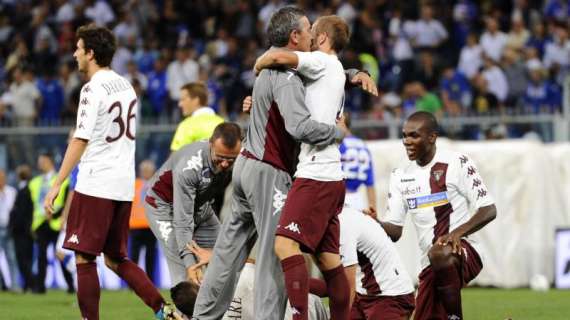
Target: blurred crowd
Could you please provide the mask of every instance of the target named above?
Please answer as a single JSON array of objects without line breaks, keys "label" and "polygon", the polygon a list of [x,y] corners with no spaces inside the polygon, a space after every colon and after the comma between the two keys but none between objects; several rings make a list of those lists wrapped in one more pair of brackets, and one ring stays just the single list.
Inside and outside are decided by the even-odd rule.
[{"label": "blurred crowd", "polygon": [[321,15],[336,14],[344,18],[351,27],[351,46],[341,54],[345,68],[367,69],[377,82],[382,93],[379,98],[372,98],[358,90],[348,91],[345,107],[354,114],[354,118],[365,117],[369,119],[402,118],[416,110],[427,110],[441,116],[463,116],[502,113],[555,113],[561,109],[563,80],[570,72],[570,0],[422,1],[352,0],[307,1],[259,0],[218,1],[214,0],[68,0],[0,0],[0,125],[5,126],[55,125],[74,122],[80,87],[85,79],[78,72],[72,55],[75,48],[74,32],[78,26],[91,22],[110,28],[118,38],[118,48],[112,64],[113,69],[129,78],[140,95],[140,114],[143,122],[174,123],[181,117],[177,105],[180,87],[187,82],[204,81],[209,88],[209,105],[225,118],[234,120],[241,115],[241,100],[250,93],[255,77],[252,68],[257,56],[267,48],[263,32],[272,13],[283,5],[294,4],[305,9],[311,21]]}]

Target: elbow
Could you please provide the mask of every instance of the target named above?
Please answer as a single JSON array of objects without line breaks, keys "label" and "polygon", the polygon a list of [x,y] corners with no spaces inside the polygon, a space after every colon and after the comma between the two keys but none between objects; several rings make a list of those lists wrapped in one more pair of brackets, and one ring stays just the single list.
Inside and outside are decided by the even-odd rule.
[{"label": "elbow", "polygon": [[491,205],[489,209],[488,216],[488,222],[490,222],[496,219],[497,214],[497,210],[495,205]]},{"label": "elbow", "polygon": [[399,234],[389,234],[389,236],[392,241],[393,242],[397,242],[401,237],[401,233],[397,233]]}]

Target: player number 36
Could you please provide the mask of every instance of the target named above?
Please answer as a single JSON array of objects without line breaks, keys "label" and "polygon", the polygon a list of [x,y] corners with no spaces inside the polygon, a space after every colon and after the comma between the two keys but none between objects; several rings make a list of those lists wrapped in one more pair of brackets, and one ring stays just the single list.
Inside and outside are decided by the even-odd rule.
[{"label": "player number 36", "polygon": [[122,116],[123,114],[121,102],[119,101],[114,102],[108,109],[108,113],[111,114],[118,108],[117,116],[112,121],[117,124],[119,129],[118,133],[114,137],[110,135],[106,137],[106,141],[109,143],[116,141],[119,139],[125,134],[128,139],[135,140],[135,134],[131,130],[131,121],[135,119],[136,114],[132,113],[136,110],[136,104],[137,100],[135,98],[129,105],[126,120],[123,120]]}]

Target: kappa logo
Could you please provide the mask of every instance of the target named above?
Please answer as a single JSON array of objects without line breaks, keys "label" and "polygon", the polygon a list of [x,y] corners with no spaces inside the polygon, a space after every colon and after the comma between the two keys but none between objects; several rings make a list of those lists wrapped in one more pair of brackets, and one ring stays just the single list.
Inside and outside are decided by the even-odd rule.
[{"label": "kappa logo", "polygon": [[294,315],[299,315],[301,314],[299,310],[293,307],[291,307],[291,314]]},{"label": "kappa logo", "polygon": [[79,244],[79,240],[77,234],[72,234],[68,240],[67,241],[67,242],[77,244]]},{"label": "kappa logo", "polygon": [[202,168],[203,159],[202,156],[202,150],[199,150],[197,154],[198,155],[193,156],[187,161],[186,166],[182,171],[184,172],[187,170],[198,170]]},{"label": "kappa logo", "polygon": [[284,228],[292,232],[299,234],[301,234],[298,224],[294,222],[292,222]]},{"label": "kappa logo", "polygon": [[157,222],[159,226],[159,231],[161,235],[161,237],[164,241],[166,244],[168,241],[169,236],[172,231],[172,222],[170,221],[157,221]]},{"label": "kappa logo", "polygon": [[286,198],[287,200],[287,195],[275,187],[274,188],[275,192],[273,196],[273,206],[275,209],[272,215],[276,215],[279,211],[281,211],[285,203]]}]

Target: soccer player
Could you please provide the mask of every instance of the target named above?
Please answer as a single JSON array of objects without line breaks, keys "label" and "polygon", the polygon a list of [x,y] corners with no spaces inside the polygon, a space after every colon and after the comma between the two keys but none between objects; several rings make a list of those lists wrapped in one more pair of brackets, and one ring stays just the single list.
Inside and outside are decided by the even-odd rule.
[{"label": "soccer player", "polygon": [[[343,266],[350,284],[351,299],[352,303],[350,319],[359,320],[372,319],[395,320],[409,319],[414,309],[414,289],[411,279],[402,263],[396,248],[378,221],[372,220],[369,212],[364,213],[346,205],[342,212],[338,217],[340,222],[340,252]],[[326,296],[326,288],[324,282],[319,279],[310,279],[310,291],[321,296]],[[365,211],[372,211],[372,208]]]},{"label": "soccer player", "polygon": [[[254,259],[248,259],[245,265],[240,273],[239,278],[233,298],[227,310],[223,315],[222,320],[230,320],[235,319],[250,320],[255,319],[254,314],[254,280],[256,267]],[[194,309],[196,297],[199,290],[199,286],[188,281],[184,281],[179,283],[170,290],[172,299],[178,310],[187,315],[191,315]],[[320,298],[314,295],[309,295],[309,311],[310,319],[317,320],[330,320],[329,312]],[[292,320],[292,309],[288,303],[284,319],[287,320]],[[193,244],[192,248],[192,252],[197,252],[197,250],[204,250]],[[205,265],[208,258],[199,260]]]},{"label": "soccer player", "polygon": [[171,151],[176,151],[186,144],[192,143],[200,140],[209,139],[216,126],[225,120],[214,112],[213,108],[208,107],[208,89],[203,83],[197,82],[193,82],[184,85],[180,90],[180,99],[178,104],[185,119],[179,124],[177,128],[171,144]]},{"label": "soccer player", "polygon": [[[342,139],[343,131],[334,125],[322,124],[310,119],[310,113],[304,102],[305,90],[299,75],[293,70],[263,70],[256,80],[253,91],[254,105],[251,112],[249,126],[242,153],[238,157],[234,166],[232,181],[234,189],[232,197],[232,213],[223,223],[221,231],[213,251],[213,255],[198,294],[193,317],[202,320],[221,318],[231,302],[237,281],[238,273],[243,267],[254,243],[258,239],[259,249],[256,262],[254,312],[255,318],[264,320],[283,319],[286,302],[284,281],[279,262],[273,250],[276,228],[291,182],[291,176],[294,172],[295,150],[299,141],[324,147]],[[294,7],[286,7],[277,11],[271,19],[268,30],[268,37],[272,46],[304,51],[309,51],[311,38],[309,21],[302,10]]]},{"label": "soccer player", "polygon": [[232,166],[241,148],[241,128],[235,123],[222,123],[216,127],[209,141],[200,141],[185,146],[171,155],[168,159],[150,180],[149,187],[145,201],[145,213],[152,231],[158,240],[166,258],[173,286],[187,279],[198,285],[201,278],[200,268],[191,268],[198,262],[188,247],[195,240],[199,247],[213,249],[220,227],[220,223],[216,214],[219,207],[215,202],[224,191],[231,181]]},{"label": "soccer player", "polygon": [[[343,171],[346,177],[345,182],[346,188],[345,203],[357,210],[361,210],[372,208],[374,210],[365,210],[376,219],[376,195],[374,183],[374,173],[371,153],[363,140],[353,135],[350,130],[351,126],[351,120],[350,113],[345,112],[344,117],[344,121],[348,131],[339,148],[341,153],[341,159]],[[363,184],[366,188],[367,201],[363,197],[359,189]]]},{"label": "soccer player", "polygon": [[172,310],[165,302],[146,274],[134,263],[127,258],[128,225],[134,191],[135,171],[135,124],[137,96],[129,82],[109,68],[116,47],[114,35],[108,29],[90,25],[80,27],[76,32],[77,46],[74,56],[80,72],[85,72],[89,80],[81,89],[76,129],[74,137],[68,147],[57,178],[45,198],[44,205],[47,212],[54,212],[53,203],[59,192],[61,186],[80,159],[79,172],[67,223],[67,230],[64,248],[75,251],[78,284],[77,295],[82,318],[92,320],[99,319],[100,286],[95,259],[102,251],[107,266],[128,283],[134,291],[155,313],[157,319],[171,318]]},{"label": "soccer player", "polygon": [[[422,254],[421,261],[423,269],[419,276],[419,286],[416,301],[415,319],[462,319],[462,312],[460,291],[462,287],[477,276],[483,267],[479,248],[476,242],[469,236],[482,228],[496,217],[496,207],[473,161],[463,154],[436,148],[437,131],[438,125],[434,116],[427,112],[416,112],[408,117],[403,127],[403,143],[410,161],[393,171],[391,175],[387,213],[382,225],[393,241],[397,241],[401,236],[406,214],[410,214],[417,231],[419,244]],[[472,216],[469,208],[475,208],[475,212]]]},{"label": "soccer player", "polygon": [[[290,301],[294,310],[293,319],[308,319],[308,308],[309,278],[308,271],[302,251],[312,254],[317,258],[317,265],[324,275],[330,300],[331,319],[347,319],[350,311],[349,298],[349,285],[341,264],[339,253],[339,231],[338,215],[343,208],[345,189],[338,145],[333,144],[323,148],[302,143],[294,181],[285,204],[276,232],[275,251],[280,260]],[[336,55],[348,44],[349,35],[348,26],[340,17],[326,16],[318,18],[312,27],[313,45],[319,50],[309,53],[301,52],[271,51],[259,58],[254,69],[259,70],[283,62],[283,58],[297,58],[296,68],[301,74],[311,76],[307,82],[305,100],[311,113],[311,118],[324,123],[334,125],[342,113],[344,93],[345,76],[343,67]]]}]

